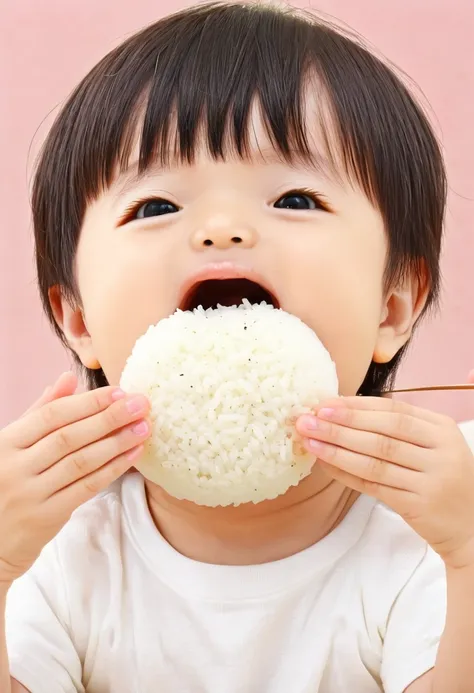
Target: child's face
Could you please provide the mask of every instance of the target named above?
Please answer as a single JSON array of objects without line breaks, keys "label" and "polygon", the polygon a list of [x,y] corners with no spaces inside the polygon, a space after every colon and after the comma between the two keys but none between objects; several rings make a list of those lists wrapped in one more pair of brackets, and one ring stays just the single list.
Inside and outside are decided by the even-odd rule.
[{"label": "child's face", "polygon": [[[141,181],[121,179],[87,209],[76,257],[76,275],[83,306],[79,310],[56,298],[56,312],[70,344],[88,368],[100,364],[111,384],[117,384],[127,358],[137,338],[151,325],[174,312],[180,302],[183,286],[195,272],[211,263],[231,262],[257,273],[272,287],[283,309],[298,316],[316,332],[337,364],[342,395],[356,393],[374,356],[378,360],[389,360],[407,340],[418,309],[412,283],[385,294],[382,287],[387,253],[387,240],[380,214],[356,187],[325,170],[312,170],[302,164],[294,167],[277,159],[257,115],[253,119],[253,148],[256,155],[249,161],[231,157],[217,163],[202,150],[193,165],[179,165],[168,170],[149,171]],[[159,197],[169,202],[158,209],[179,212],[156,215],[156,205],[141,209],[155,216],[120,222],[133,204]],[[330,211],[312,207],[307,190],[319,195]],[[292,210],[274,206],[283,197]],[[323,148],[314,135],[314,147],[321,152]],[[237,236],[243,240],[237,244],[231,240]]]}]

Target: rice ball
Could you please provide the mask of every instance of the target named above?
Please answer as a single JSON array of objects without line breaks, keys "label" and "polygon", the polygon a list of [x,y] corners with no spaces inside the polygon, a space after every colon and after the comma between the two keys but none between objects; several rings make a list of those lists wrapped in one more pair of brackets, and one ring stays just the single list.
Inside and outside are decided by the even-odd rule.
[{"label": "rice ball", "polygon": [[296,317],[265,303],[253,305],[246,301],[238,306],[180,311],[152,326],[137,342],[122,374],[121,387],[126,391],[144,393],[151,401],[152,434],[146,444],[144,454],[136,466],[144,477],[159,485],[172,496],[206,506],[225,506],[273,499],[297,484],[310,473],[315,459],[300,444],[294,430],[295,419],[303,413],[310,412],[321,399],[338,395],[338,381],[335,366],[329,354],[312,330]]}]

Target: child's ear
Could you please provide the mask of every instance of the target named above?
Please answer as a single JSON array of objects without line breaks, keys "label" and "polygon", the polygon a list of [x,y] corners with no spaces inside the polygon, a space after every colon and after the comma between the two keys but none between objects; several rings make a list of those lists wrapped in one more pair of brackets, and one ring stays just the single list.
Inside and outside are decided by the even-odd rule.
[{"label": "child's ear", "polygon": [[416,322],[420,316],[426,303],[429,291],[428,281],[421,281],[419,277],[413,276],[408,278],[403,282],[389,291],[385,299],[381,315],[378,336],[372,360],[377,363],[388,363],[409,340]]},{"label": "child's ear", "polygon": [[91,337],[87,329],[82,310],[77,306],[73,305],[65,298],[60,286],[54,286],[49,291],[49,299],[55,320],[62,331],[69,346],[76,354],[82,363],[86,368],[95,370],[101,367],[94,350]]}]

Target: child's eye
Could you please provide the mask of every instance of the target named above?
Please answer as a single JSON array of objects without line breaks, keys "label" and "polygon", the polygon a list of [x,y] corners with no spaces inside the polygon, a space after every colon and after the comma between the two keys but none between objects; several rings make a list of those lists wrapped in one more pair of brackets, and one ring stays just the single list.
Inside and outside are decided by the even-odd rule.
[{"label": "child's eye", "polygon": [[175,204],[165,199],[153,199],[140,205],[133,216],[137,219],[142,219],[176,213],[180,210]]},{"label": "child's eye", "polygon": [[296,191],[291,191],[280,197],[274,204],[274,208],[294,210],[311,210],[320,209],[325,211],[329,211],[328,207],[321,198],[321,196],[312,191],[304,190],[294,190]]},{"label": "child's eye", "polygon": [[181,208],[175,204],[164,198],[155,198],[151,199],[147,198],[133,202],[125,211],[122,216],[118,221],[117,225],[122,226],[138,219],[143,219],[173,214],[179,212]]}]

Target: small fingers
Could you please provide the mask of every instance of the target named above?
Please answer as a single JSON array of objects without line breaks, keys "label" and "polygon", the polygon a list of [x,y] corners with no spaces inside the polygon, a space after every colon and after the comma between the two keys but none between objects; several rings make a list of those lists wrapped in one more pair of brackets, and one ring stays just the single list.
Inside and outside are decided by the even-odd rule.
[{"label": "small fingers", "polygon": [[86,487],[89,483],[88,478],[95,472],[117,458],[125,455],[128,461],[127,454],[144,443],[150,433],[151,428],[149,422],[143,419],[135,422],[110,435],[79,449],[59,461],[37,477],[37,481],[41,486],[46,497],[54,495],[61,490],[80,480],[85,481]]},{"label": "small fingers", "polygon": [[24,412],[22,418],[31,412],[58,398],[74,394],[77,387],[77,377],[72,372],[68,371],[59,376],[59,377],[54,384],[47,387],[39,399]]},{"label": "small fingers", "polygon": [[416,492],[422,473],[367,455],[359,454],[359,453],[319,441],[307,440],[304,445],[321,461],[329,465],[368,483],[409,491]]},{"label": "small fingers", "polygon": [[73,372],[67,371],[61,375],[52,387],[50,394],[51,401],[54,399],[58,399],[72,395],[76,392],[78,385],[78,378]]},{"label": "small fingers", "polygon": [[51,401],[52,399],[51,395],[53,387],[50,384],[44,391],[40,397],[29,407],[24,412],[21,417],[22,419],[31,412],[43,406],[47,403]]},{"label": "small fingers", "polygon": [[355,396],[353,397],[342,397],[320,403],[316,410],[316,413],[323,408],[336,408],[341,407],[348,408],[352,410],[378,412],[389,412],[393,414],[401,414],[413,417],[426,422],[437,425],[446,421],[446,417],[441,414],[414,406],[404,402],[393,399],[389,397],[369,397]]},{"label": "small fingers", "polygon": [[298,432],[304,437],[306,447],[314,451],[318,448],[318,443],[329,445],[382,460],[410,469],[420,471],[425,468],[426,462],[423,449],[401,441],[379,434],[348,428],[320,420],[317,430],[310,430],[305,427],[305,417],[297,425]]},{"label": "small fingers", "polygon": [[331,477],[345,486],[363,494],[376,498],[383,503],[394,509],[398,508],[399,514],[403,514],[403,509],[411,506],[416,498],[416,494],[411,491],[384,485],[379,482],[366,480],[324,462],[320,461],[319,463],[323,471]]},{"label": "small fingers", "polygon": [[[150,405],[146,397],[142,395],[127,395],[115,401],[102,411],[86,418],[63,427],[51,433],[28,450],[31,457],[31,470],[35,473],[41,473],[70,455],[80,456],[80,451],[122,429],[128,425],[145,417],[148,413]],[[122,452],[118,450],[113,457]]]},{"label": "small fingers", "polygon": [[363,411],[342,407],[320,409],[316,417],[307,415],[300,418],[297,423],[297,431],[304,436],[320,438],[338,444],[369,454],[375,454],[383,459],[387,459],[401,463],[425,449],[433,449],[439,442],[440,431],[430,423],[402,413]]},{"label": "small fingers", "polygon": [[62,517],[69,518],[73,511],[81,505],[106,489],[115,481],[128,471],[143,453],[144,447],[142,443],[107,462],[88,475],[81,478],[53,494],[49,501],[54,503],[55,513]]},{"label": "small fingers", "polygon": [[83,393],[65,396],[45,404],[39,408],[30,412],[23,418],[12,424],[9,430],[12,444],[16,447],[22,449],[28,448],[60,428],[92,416],[106,409],[119,398],[125,397],[125,393],[116,388],[110,387],[105,387]]}]

